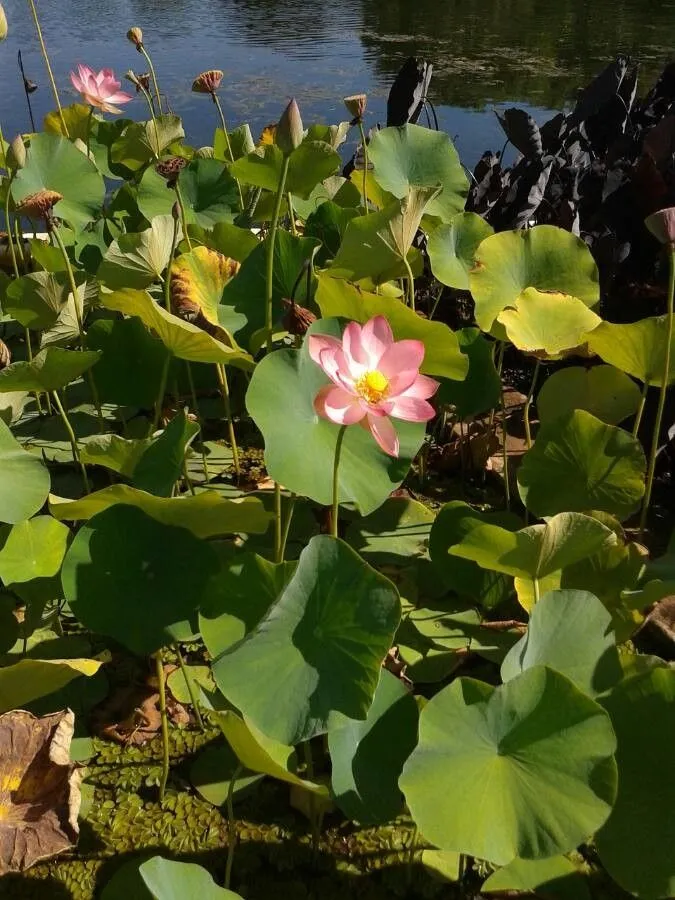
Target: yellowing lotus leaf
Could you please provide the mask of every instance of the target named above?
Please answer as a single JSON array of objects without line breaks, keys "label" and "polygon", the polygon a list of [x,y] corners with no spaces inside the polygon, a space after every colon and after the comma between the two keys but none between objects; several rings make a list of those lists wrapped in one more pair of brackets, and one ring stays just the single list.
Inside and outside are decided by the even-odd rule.
[{"label": "yellowing lotus leaf", "polygon": [[224,287],[239,270],[241,263],[205,246],[197,246],[191,251],[180,256],[172,263],[170,271],[171,281],[171,299],[172,311],[181,318],[204,328],[203,317],[212,325],[219,326],[218,311]]},{"label": "yellowing lotus leaf", "polygon": [[546,357],[556,357],[583,344],[587,334],[600,325],[602,320],[581,299],[562,293],[541,291],[529,286],[518,296],[514,304],[499,312],[497,321],[504,326],[509,339],[518,349]]}]

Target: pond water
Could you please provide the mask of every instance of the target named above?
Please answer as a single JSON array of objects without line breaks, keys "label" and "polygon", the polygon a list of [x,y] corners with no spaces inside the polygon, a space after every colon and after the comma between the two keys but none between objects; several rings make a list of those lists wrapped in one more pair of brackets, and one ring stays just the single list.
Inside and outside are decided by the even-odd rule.
[{"label": "pond water", "polygon": [[[222,98],[229,123],[250,122],[255,137],[268,122],[276,120],[290,96],[298,98],[305,121],[337,122],[346,117],[341,97],[364,90],[369,94],[368,125],[385,121],[386,97],[394,76],[407,56],[418,55],[435,64],[430,96],[437,108],[441,127],[454,137],[464,161],[472,165],[486,148],[499,149],[504,139],[491,110],[514,103],[529,108],[539,121],[575,97],[575,91],[619,52],[632,53],[642,61],[641,93],[645,92],[670,55],[675,24],[675,0],[403,0],[151,0],[38,0],[44,34],[64,104],[77,99],[67,75],[77,62],[114,68],[119,76],[130,67],[142,72],[144,60],[124,36],[131,25],[141,26],[162,87],[174,111],[183,117],[189,140],[196,145],[211,143],[216,112],[208,98],[190,93],[193,76],[210,67],[225,70]],[[17,64],[17,51],[21,48],[27,75],[40,84],[32,99],[37,123],[52,107],[51,96],[26,0],[4,0],[11,35],[0,47],[0,119],[7,137],[30,127]],[[139,98],[125,108],[136,118],[145,117],[145,103]]]}]

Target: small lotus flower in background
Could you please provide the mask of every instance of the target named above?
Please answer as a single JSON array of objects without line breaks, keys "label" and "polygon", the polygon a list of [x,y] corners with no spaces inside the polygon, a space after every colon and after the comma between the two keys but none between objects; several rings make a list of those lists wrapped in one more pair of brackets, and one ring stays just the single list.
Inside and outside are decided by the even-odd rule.
[{"label": "small lotus flower in background", "polygon": [[304,137],[304,129],[303,124],[298,106],[294,98],[292,98],[282,115],[276,128],[275,141],[285,155],[288,156],[301,144]]},{"label": "small lotus flower in background", "polygon": [[118,114],[122,112],[116,104],[126,103],[132,100],[133,96],[119,90],[121,84],[115,77],[113,70],[109,69],[103,69],[97,72],[85,65],[79,64],[77,74],[71,71],[70,75],[71,81],[76,90],[81,94],[87,103],[102,110],[114,114]]},{"label": "small lotus flower in background", "polygon": [[31,219],[44,219],[47,223],[51,222],[53,207],[64,198],[59,192],[44,189],[27,196],[16,205],[16,212]]},{"label": "small lotus flower in background", "polygon": [[645,225],[649,230],[661,243],[666,244],[675,245],[675,207],[670,207],[658,211],[649,216],[645,220]]},{"label": "small lotus flower in background", "polygon": [[193,80],[192,89],[193,92],[213,95],[217,91],[221,84],[224,73],[220,70],[207,70],[199,75]]},{"label": "small lotus flower in background", "polygon": [[0,41],[4,41],[7,37],[8,33],[8,25],[4,7],[0,3]]},{"label": "small lotus flower in background", "polygon": [[133,44],[139,52],[142,52],[143,40],[143,35],[142,30],[138,27],[133,27],[128,30],[127,35],[128,40]]},{"label": "small lotus flower in background", "polygon": [[344,98],[344,103],[348,111],[355,121],[355,123],[361,120],[366,110],[367,102],[367,94],[357,94]]},{"label": "small lotus flower in background", "polygon": [[331,336],[309,335],[309,352],[312,360],[321,367],[333,383],[320,389],[314,401],[314,408],[321,417],[343,426],[359,423],[370,432],[383,451],[394,458],[399,456],[399,439],[390,418],[413,422],[426,422],[436,414],[428,400],[438,390],[439,382],[419,373],[425,350],[423,342],[415,340],[394,341],[390,325],[383,316],[375,316],[362,327],[354,322],[348,323],[341,340]]}]

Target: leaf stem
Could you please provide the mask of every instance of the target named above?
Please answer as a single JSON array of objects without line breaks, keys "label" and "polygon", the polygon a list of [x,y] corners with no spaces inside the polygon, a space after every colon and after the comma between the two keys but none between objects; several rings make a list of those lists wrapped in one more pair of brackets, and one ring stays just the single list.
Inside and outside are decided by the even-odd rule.
[{"label": "leaf stem", "polygon": [[284,156],[281,173],[279,179],[273,214],[267,239],[266,278],[266,315],[267,351],[270,352],[272,348],[273,322],[273,281],[275,245],[280,213],[289,166],[289,156]]},{"label": "leaf stem", "polygon": [[411,309],[415,312],[415,295],[414,278],[407,256],[403,256],[403,261],[407,272],[408,302]]},{"label": "leaf stem", "polygon": [[229,384],[224,364],[220,363],[216,366],[228,427],[228,435],[233,455],[233,463],[237,482],[241,477],[240,460],[231,407]]},{"label": "leaf stem", "polygon": [[87,157],[89,158],[90,149],[91,129],[93,114],[94,107],[90,105],[89,113],[87,121],[87,138],[86,143]]},{"label": "leaf stem", "polygon": [[[227,153],[230,159],[230,162],[234,163],[234,157],[222,106],[216,92],[214,90],[211,95],[215,105],[216,105],[225,139]],[[244,209],[244,202],[240,182],[235,178],[239,195],[240,208],[243,212]]]},{"label": "leaf stem", "polygon": [[52,90],[57,107],[64,135],[69,139],[70,135],[63,113],[54,77],[49,58],[43,37],[34,0],[28,0],[36,29],[41,50],[48,74]]},{"label": "leaf stem", "polygon": [[227,796],[228,832],[228,842],[225,877],[225,889],[229,890],[231,882],[231,878],[237,835],[233,804],[234,787],[237,780],[243,771],[243,767],[240,763],[235,769],[231,776]]},{"label": "leaf stem", "polygon": [[[310,822],[312,834],[312,848],[314,855],[318,853],[320,838],[320,829],[318,813],[317,809],[316,796],[313,791],[309,793],[309,802]],[[308,781],[314,781],[314,769],[311,742],[312,741],[308,740],[303,743],[303,751],[305,762],[305,775]]]},{"label": "leaf stem", "polygon": [[177,180],[174,187],[180,211],[182,227],[189,251],[192,251],[193,247],[187,229],[187,224],[186,211],[181,191]]},{"label": "leaf stem", "polygon": [[168,721],[166,702],[166,694],[165,673],[160,649],[155,653],[156,673],[158,684],[160,714],[161,718],[162,752],[162,769],[159,790],[159,802],[163,803],[169,771],[169,744]]},{"label": "leaf stem", "polygon": [[675,314],[675,245],[670,244],[669,249],[669,277],[667,319],[666,344],[664,359],[664,366],[660,393],[654,426],[648,467],[645,493],[639,527],[639,537],[643,536],[645,529],[650,506],[660,434],[670,376],[671,348],[673,337]]},{"label": "leaf stem", "polygon": [[275,519],[274,523],[275,549],[275,563],[280,563],[282,560],[282,512],[281,487],[279,483],[275,481],[274,490],[274,511]]},{"label": "leaf stem", "polygon": [[367,193],[368,156],[366,136],[361,118],[359,118],[358,125],[360,134],[363,153],[363,198],[364,214],[367,215],[369,211]]},{"label": "leaf stem", "polygon": [[[142,42],[139,46],[148,64],[152,79],[157,100],[157,106],[159,115],[163,115],[162,109],[160,92],[159,91],[155,70],[151,58]],[[154,114],[153,119],[154,121]]]},{"label": "leaf stem", "polygon": [[529,391],[526,400],[523,413],[527,448],[530,449],[532,445],[530,422],[530,411],[535,391],[541,364],[539,359],[537,359]]},{"label": "leaf stem", "polygon": [[637,438],[642,419],[644,412],[649,386],[649,381],[644,381],[642,387],[641,396],[632,431],[632,437]]},{"label": "leaf stem", "polygon": [[347,425],[342,425],[338,434],[336,444],[333,471],[332,500],[332,506],[331,527],[333,537],[338,538],[338,532],[339,494],[339,467],[342,445],[346,431]]},{"label": "leaf stem", "polygon": [[150,428],[150,436],[158,429],[161,417],[162,405],[168,380],[169,369],[171,361],[171,355],[167,353],[161,374],[160,383],[158,394],[156,399],[154,416]]},{"label": "leaf stem", "polygon": [[418,829],[417,824],[413,822],[413,828],[411,834],[410,842],[408,850],[406,866],[406,881],[409,888],[412,886],[413,874],[413,869],[415,861],[415,854],[417,849],[418,837]]},{"label": "leaf stem", "polygon": [[296,494],[292,493],[291,494],[288,505],[288,510],[281,538],[281,544],[278,562],[283,562],[285,557],[286,548],[294,512],[297,496]]},{"label": "leaf stem", "polygon": [[204,733],[205,727],[191,680],[189,678],[185,662],[178,643],[174,643],[173,648],[178,658],[179,664],[190,698],[191,703],[193,707],[199,728]]},{"label": "leaf stem", "polygon": [[80,467],[85,491],[88,495],[91,491],[90,484],[88,478],[85,465],[82,463],[74,431],[63,405],[56,390],[51,392],[58,411],[68,435],[74,461]]}]

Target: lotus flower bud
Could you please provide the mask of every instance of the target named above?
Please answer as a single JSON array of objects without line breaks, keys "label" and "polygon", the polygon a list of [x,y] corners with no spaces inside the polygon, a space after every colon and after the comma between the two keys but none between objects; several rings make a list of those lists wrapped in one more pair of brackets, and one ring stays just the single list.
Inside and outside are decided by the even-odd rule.
[{"label": "lotus flower bud", "polygon": [[297,336],[304,336],[313,322],[316,321],[317,316],[308,309],[297,304],[293,300],[282,299],[282,303],[286,310],[282,319],[282,323],[285,329],[291,334]]},{"label": "lotus flower bud", "polygon": [[219,70],[209,70],[201,73],[193,82],[192,87],[192,92],[209,94],[213,95],[220,86],[223,78],[223,71]]},{"label": "lotus flower bud", "polygon": [[670,207],[656,212],[645,219],[645,225],[649,230],[662,244],[675,245],[675,207]]},{"label": "lotus flower bud", "polygon": [[362,120],[367,104],[367,94],[357,94],[344,98],[345,105],[348,111],[354,120],[358,121]]},{"label": "lotus flower bud", "polygon": [[143,35],[142,30],[138,27],[133,27],[127,31],[127,36],[128,40],[133,43],[137,50],[141,52],[143,45]]},{"label": "lotus flower bud", "polygon": [[16,209],[18,213],[32,219],[43,219],[48,222],[51,221],[51,214],[54,206],[64,198],[59,192],[44,189],[27,196],[17,204]]},{"label": "lotus flower bud", "polygon": [[304,135],[304,129],[299,109],[294,97],[284,111],[277,126],[275,138],[277,144],[286,156],[290,155],[302,142]]},{"label": "lotus flower bud", "polygon": [[4,41],[8,34],[8,25],[4,9],[1,3],[0,6],[0,41]]},{"label": "lotus flower bud", "polygon": [[9,349],[5,343],[0,339],[0,370],[1,370],[8,366],[11,362],[11,354]]},{"label": "lotus flower bud", "polygon": [[13,170],[17,170],[23,168],[26,162],[26,149],[21,135],[17,135],[12,141],[7,152],[7,160],[9,167]]}]

